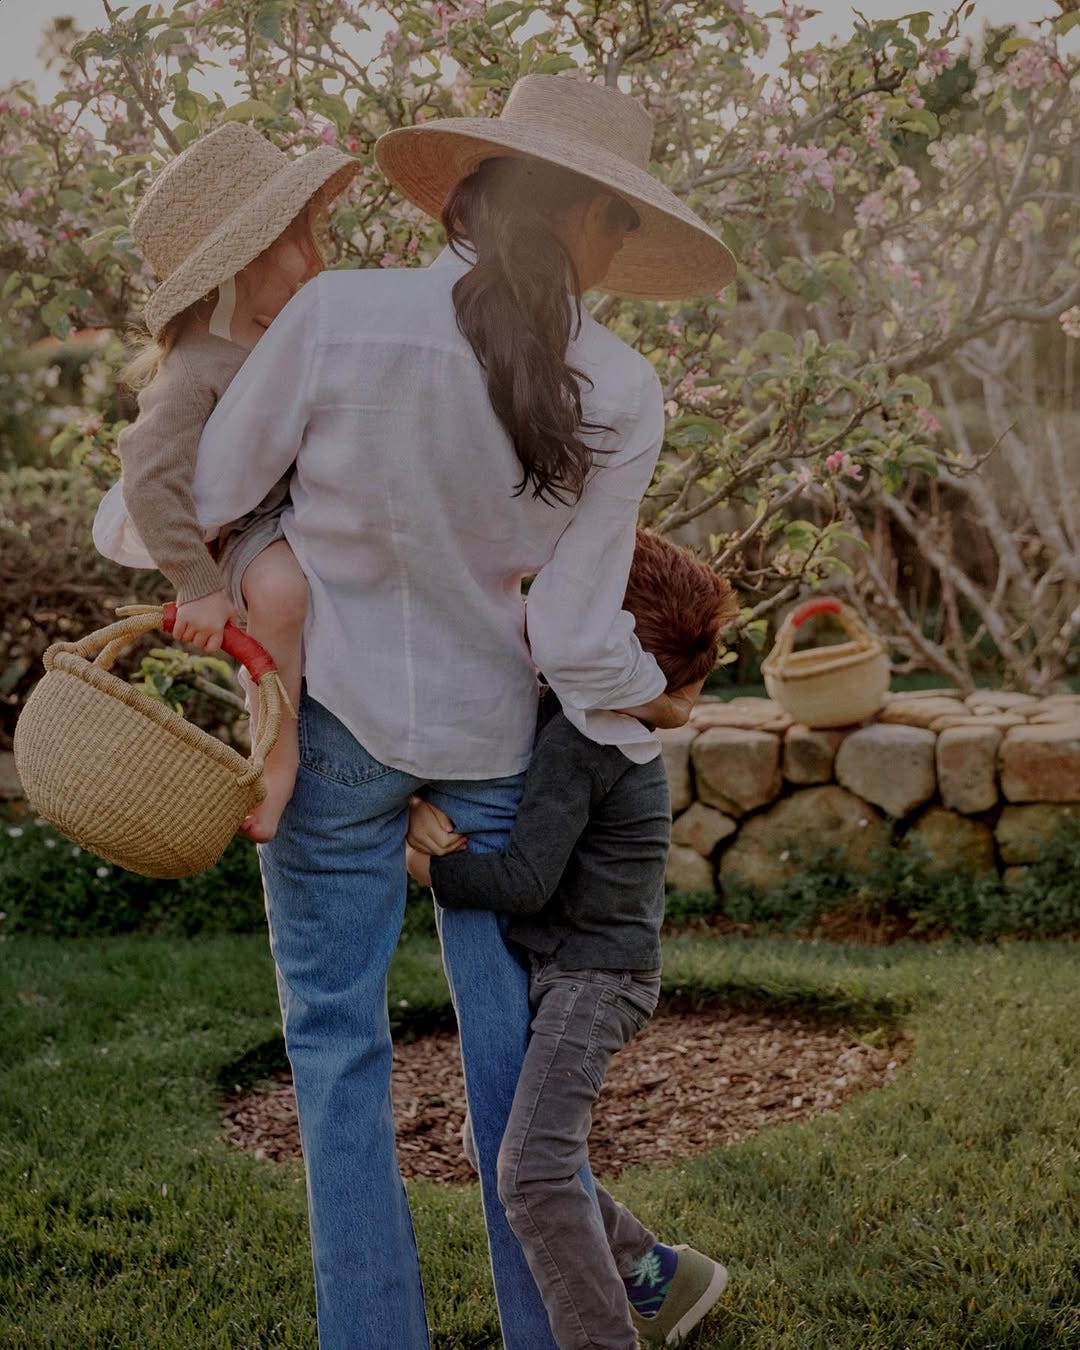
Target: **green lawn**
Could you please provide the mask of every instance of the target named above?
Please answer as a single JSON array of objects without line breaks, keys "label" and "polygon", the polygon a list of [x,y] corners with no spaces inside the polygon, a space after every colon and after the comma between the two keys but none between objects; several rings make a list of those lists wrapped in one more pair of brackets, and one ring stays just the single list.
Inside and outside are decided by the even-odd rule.
[{"label": "green lawn", "polygon": [[[873,1350],[877,1347],[999,1347],[1004,1350],[1080,1345],[1077,1141],[1080,994],[1074,945],[834,947],[804,942],[681,937],[667,943],[668,993],[841,1012],[868,1033],[903,1021],[916,1035],[916,1052],[894,1087],[854,1098],[837,1116],[790,1125],[679,1167],[629,1173],[613,1188],[669,1241],[692,1241],[724,1257],[733,1272],[730,1294],[697,1343],[701,1350],[735,1347]],[[217,1101],[222,1082],[247,1075],[279,1032],[271,970],[260,936],[201,939],[11,940],[0,947],[0,1163],[0,1345],[15,1347],[315,1347],[301,1170],[257,1162],[226,1147],[217,1135]],[[498,1345],[475,1187],[412,1186],[436,1350]],[[445,993],[431,940],[414,936],[403,947],[394,970],[391,1004],[407,1031],[445,1018]]]}]

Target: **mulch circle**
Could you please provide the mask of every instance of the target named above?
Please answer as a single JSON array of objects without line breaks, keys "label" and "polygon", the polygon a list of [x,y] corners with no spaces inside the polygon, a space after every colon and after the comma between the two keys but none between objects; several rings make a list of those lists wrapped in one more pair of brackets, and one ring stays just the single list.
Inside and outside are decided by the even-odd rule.
[{"label": "mulch circle", "polygon": [[[885,1046],[860,1042],[849,1029],[794,1016],[712,1009],[692,1012],[662,1011],[614,1059],[595,1113],[589,1145],[592,1166],[601,1175],[612,1176],[635,1164],[653,1165],[694,1156],[716,1146],[729,1144],[781,1121],[804,1120],[834,1109],[859,1089],[885,1086],[893,1080],[908,1048],[902,1039]],[[395,1045],[392,1089],[402,1174],[442,1182],[461,1182],[475,1179],[460,1146],[466,1104],[456,1034],[443,1032]],[[225,1101],[224,1125],[228,1140],[262,1158],[284,1161],[301,1157],[292,1074],[282,1070],[269,1081]]]}]

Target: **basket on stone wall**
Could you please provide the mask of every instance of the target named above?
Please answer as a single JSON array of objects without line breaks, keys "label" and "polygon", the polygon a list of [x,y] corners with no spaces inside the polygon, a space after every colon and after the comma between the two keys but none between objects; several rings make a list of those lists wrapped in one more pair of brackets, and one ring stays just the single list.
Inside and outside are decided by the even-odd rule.
[{"label": "basket on stone wall", "polygon": [[[788,615],[762,668],[768,694],[798,721],[812,728],[838,727],[860,722],[874,714],[883,705],[889,685],[890,665],[887,650],[850,608],[832,597],[809,601]],[[797,650],[793,649],[799,628],[809,619],[823,613],[834,614],[851,639],[841,644]]]},{"label": "basket on stone wall", "polygon": [[111,672],[115,659],[138,637],[158,627],[171,633],[177,608],[172,604],[161,607],[133,606],[119,611],[122,619],[75,642],[54,643],[44,654],[45,674],[26,703],[15,729],[14,744],[17,771],[30,805],[72,841],[109,862],[149,877],[178,879],[212,867],[251,810],[265,797],[261,766],[278,735],[284,691],[268,652],[233,624],[226,625],[221,649],[241,662],[259,689],[258,738],[249,759]]}]

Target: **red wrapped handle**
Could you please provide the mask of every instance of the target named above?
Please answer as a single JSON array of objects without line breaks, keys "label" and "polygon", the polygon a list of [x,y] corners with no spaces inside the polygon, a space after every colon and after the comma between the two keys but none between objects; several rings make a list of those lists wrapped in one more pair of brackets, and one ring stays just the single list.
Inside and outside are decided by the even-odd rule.
[{"label": "red wrapped handle", "polygon": [[[242,663],[256,684],[264,675],[277,672],[274,660],[265,648],[241,629],[230,622],[224,626],[221,650]],[[162,629],[172,635],[177,614],[176,602],[168,602],[163,607]]]},{"label": "red wrapped handle", "polygon": [[798,629],[805,621],[819,614],[827,613],[838,615],[842,614],[842,606],[840,601],[834,598],[825,597],[809,601],[791,614],[791,624]]}]

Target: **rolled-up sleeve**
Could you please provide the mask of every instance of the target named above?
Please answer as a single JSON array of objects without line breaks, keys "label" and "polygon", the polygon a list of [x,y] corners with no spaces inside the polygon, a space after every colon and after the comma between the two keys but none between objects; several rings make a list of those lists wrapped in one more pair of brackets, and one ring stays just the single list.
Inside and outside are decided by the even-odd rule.
[{"label": "rolled-up sleeve", "polygon": [[312,406],[312,381],[319,341],[320,315],[319,277],[304,287],[277,316],[245,362],[209,418],[201,435],[192,491],[199,522],[206,528],[215,528],[241,517],[258,505],[292,465],[302,444]]},{"label": "rolled-up sleeve", "polygon": [[550,561],[538,573],[530,589],[527,602],[528,630],[533,658],[565,708],[580,710],[627,708],[648,702],[666,690],[666,680],[652,655],[643,651],[634,631],[634,619],[622,607],[633,554],[640,502],[651,481],[663,440],[664,419],[662,390],[654,373],[643,379],[637,415],[629,421],[628,435],[609,457],[601,456],[569,525],[560,537]]}]

